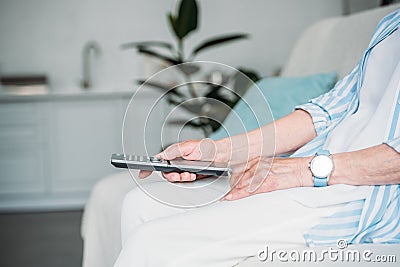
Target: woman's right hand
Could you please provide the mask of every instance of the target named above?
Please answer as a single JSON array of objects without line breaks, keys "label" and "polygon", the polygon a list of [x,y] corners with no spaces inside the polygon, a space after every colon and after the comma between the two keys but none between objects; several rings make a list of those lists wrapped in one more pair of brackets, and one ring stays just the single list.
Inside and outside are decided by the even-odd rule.
[{"label": "woman's right hand", "polygon": [[[196,140],[191,140],[185,141],[171,145],[167,149],[160,153],[154,156],[159,157],[165,160],[172,160],[176,158],[182,158],[188,160],[194,160],[209,161],[222,162],[230,160],[226,155],[227,150],[222,147],[222,143],[217,141],[212,140],[207,138],[208,139]],[[180,173],[172,172],[170,173],[163,173],[163,175],[168,181],[173,182],[182,182],[193,181],[197,179],[196,174],[187,172]],[[139,178],[145,178],[151,174],[151,171],[139,171]]]}]

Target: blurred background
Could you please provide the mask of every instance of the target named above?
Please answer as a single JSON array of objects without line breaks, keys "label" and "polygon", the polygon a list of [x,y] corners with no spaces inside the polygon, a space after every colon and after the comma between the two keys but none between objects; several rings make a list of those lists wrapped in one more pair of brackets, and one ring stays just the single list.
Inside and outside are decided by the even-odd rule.
[{"label": "blurred background", "polygon": [[[0,266],[80,266],[82,258],[82,242],[79,231],[82,211],[93,186],[100,179],[117,171],[108,163],[111,153],[122,151],[121,139],[123,115],[133,93],[137,90],[139,81],[147,78],[171,63],[137,50],[144,49],[137,42],[155,40],[176,44],[176,39],[168,21],[167,12],[177,12],[176,1],[150,0],[0,0],[0,186]],[[198,2],[198,24],[196,29],[185,37],[185,52],[211,37],[232,33],[244,33],[247,37],[225,45],[207,49],[197,55],[196,60],[209,60],[248,70],[258,78],[278,75],[300,33],[313,23],[324,18],[348,14],[380,6],[387,1],[369,0],[203,0]],[[136,95],[135,114],[127,130],[131,136],[130,151],[138,155],[147,153],[142,141],[145,121],[145,112],[160,95],[160,88],[147,88]],[[146,137],[150,144],[150,154],[161,148],[159,135],[163,120],[163,115],[153,121]],[[201,137],[208,133],[196,126],[186,131],[182,139]],[[176,141],[174,128],[172,124],[166,131],[166,143]],[[129,50],[120,45],[135,42]],[[181,110],[182,119],[188,110]],[[165,103],[165,114],[169,104]]]}]

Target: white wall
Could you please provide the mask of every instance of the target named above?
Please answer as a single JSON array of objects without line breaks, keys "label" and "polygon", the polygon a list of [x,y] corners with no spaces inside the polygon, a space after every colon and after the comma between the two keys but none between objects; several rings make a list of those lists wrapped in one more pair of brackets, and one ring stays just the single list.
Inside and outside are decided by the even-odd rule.
[{"label": "white wall", "polygon": [[379,6],[381,0],[343,0],[343,12],[344,14],[348,14],[358,12],[367,9],[373,8]]},{"label": "white wall", "polygon": [[[174,1],[156,0],[149,1],[137,0],[0,0],[0,74],[27,74],[44,73],[50,78],[50,85],[54,91],[69,90],[76,90],[81,78],[81,51],[85,42],[92,39],[100,43],[102,53],[95,63],[95,90],[112,90],[132,87],[134,78],[141,76],[143,61],[133,50],[123,51],[118,47],[125,42],[151,39],[172,40],[166,22],[166,13],[174,6]],[[201,10],[201,27],[199,32],[191,36],[188,46],[198,43],[206,37],[221,33],[243,31],[251,34],[251,40],[229,45],[204,53],[199,59],[216,61],[235,66],[244,66],[254,68],[264,75],[268,75],[283,65],[294,42],[301,32],[312,23],[325,17],[341,15],[343,6],[341,0],[335,0],[204,0],[200,2]]]}]

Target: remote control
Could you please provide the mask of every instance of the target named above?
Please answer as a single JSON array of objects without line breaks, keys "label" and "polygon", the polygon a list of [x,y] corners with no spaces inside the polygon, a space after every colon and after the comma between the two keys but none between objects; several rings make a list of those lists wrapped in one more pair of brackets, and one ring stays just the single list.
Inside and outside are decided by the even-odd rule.
[{"label": "remote control", "polygon": [[206,161],[195,161],[187,160],[179,158],[172,160],[165,160],[161,158],[154,157],[129,155],[119,154],[112,154],[111,160],[111,164],[118,168],[122,168],[137,169],[151,171],[172,172],[176,172],[180,173],[185,172],[189,172],[198,174],[218,176],[226,176],[230,175],[231,171],[227,163],[212,162]]}]

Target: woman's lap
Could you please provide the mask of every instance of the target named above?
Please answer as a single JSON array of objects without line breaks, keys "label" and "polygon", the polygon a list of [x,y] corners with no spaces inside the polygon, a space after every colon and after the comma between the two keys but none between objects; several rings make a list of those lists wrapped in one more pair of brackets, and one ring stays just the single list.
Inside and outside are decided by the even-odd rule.
[{"label": "woman's lap", "polygon": [[[254,255],[266,245],[277,248],[299,246],[304,246],[303,232],[318,223],[319,219],[329,215],[340,209],[340,205],[332,205],[318,208],[306,206],[292,197],[290,190],[286,190],[257,195],[232,202],[225,201],[217,202],[201,208],[184,209],[168,206],[153,199],[146,194],[139,188],[136,188],[126,196],[123,207],[122,224],[122,232],[123,248],[115,266],[227,266],[236,264],[245,258]],[[161,189],[165,186],[163,181],[146,185],[147,189]]]}]

